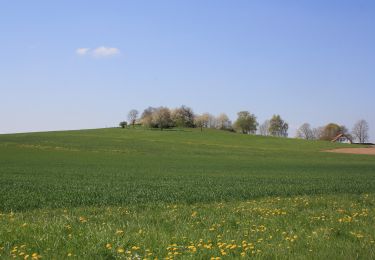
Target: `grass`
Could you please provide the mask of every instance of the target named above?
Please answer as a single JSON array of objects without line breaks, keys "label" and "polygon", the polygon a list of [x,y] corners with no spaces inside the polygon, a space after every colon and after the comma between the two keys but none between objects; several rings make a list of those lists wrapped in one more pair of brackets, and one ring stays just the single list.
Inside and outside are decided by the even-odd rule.
[{"label": "grass", "polygon": [[194,258],[208,259],[212,257],[305,258],[375,258],[375,219],[375,161],[373,156],[326,153],[320,151],[345,146],[331,143],[243,135],[213,130],[200,131],[196,129],[164,131],[137,129],[100,129],[90,130],[4,135],[0,135],[0,251],[1,258],[56,258],[135,258]]}]

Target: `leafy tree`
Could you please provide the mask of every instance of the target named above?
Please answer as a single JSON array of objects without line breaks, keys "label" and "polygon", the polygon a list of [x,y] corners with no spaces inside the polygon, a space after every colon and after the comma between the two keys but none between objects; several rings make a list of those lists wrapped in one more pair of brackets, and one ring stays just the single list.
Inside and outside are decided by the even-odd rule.
[{"label": "leafy tree", "polygon": [[328,123],[323,129],[321,135],[319,139],[321,140],[325,140],[330,141],[336,137],[338,135],[344,132],[342,127],[335,123]]},{"label": "leafy tree", "polygon": [[304,123],[297,131],[296,137],[299,138],[308,140],[312,140],[315,139],[313,129],[311,129],[311,127],[309,123]]},{"label": "leafy tree", "polygon": [[133,109],[129,111],[128,115],[128,119],[131,125],[133,125],[133,128],[135,124],[138,117],[139,112],[137,110]]},{"label": "leafy tree", "polygon": [[362,120],[359,120],[354,126],[352,130],[352,134],[355,139],[360,143],[364,143],[368,142],[369,138],[369,133],[368,135],[369,129],[369,125],[366,120]]},{"label": "leafy tree", "polygon": [[270,121],[269,132],[272,136],[287,137],[288,135],[288,129],[289,127],[287,123],[279,116],[281,115],[274,115],[271,119]]},{"label": "leafy tree", "polygon": [[241,111],[237,113],[238,117],[234,125],[235,128],[240,130],[243,134],[252,134],[256,133],[257,128],[258,124],[257,119],[256,121],[256,116],[248,111]]},{"label": "leafy tree", "polygon": [[125,128],[127,126],[127,122],[125,121],[123,121],[119,123],[119,125],[121,128]]},{"label": "leafy tree", "polygon": [[171,114],[171,118],[173,122],[174,125],[180,127],[194,127],[194,115],[193,110],[189,107],[182,105],[181,107],[173,110]]},{"label": "leafy tree", "polygon": [[161,130],[162,130],[171,126],[172,125],[171,114],[169,109],[165,107],[158,107],[152,114],[152,123]]}]

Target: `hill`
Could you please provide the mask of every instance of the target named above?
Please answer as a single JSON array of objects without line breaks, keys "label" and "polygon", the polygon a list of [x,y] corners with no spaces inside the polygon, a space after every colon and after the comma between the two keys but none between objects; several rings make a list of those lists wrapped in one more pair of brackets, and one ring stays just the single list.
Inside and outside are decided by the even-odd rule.
[{"label": "hill", "polygon": [[[90,130],[0,135],[0,212],[0,257],[20,256],[61,257],[74,256],[79,258],[144,257],[168,257],[191,256],[195,258],[252,256],[273,257],[280,254],[286,257],[299,257],[309,254],[313,257],[334,257],[339,249],[342,256],[353,256],[374,257],[375,160],[373,156],[329,153],[321,151],[348,146],[323,142],[244,135],[208,129],[201,132],[197,129],[145,130],[141,128],[131,129],[114,128]],[[331,244],[314,238],[315,234],[322,239],[327,237]]]}]

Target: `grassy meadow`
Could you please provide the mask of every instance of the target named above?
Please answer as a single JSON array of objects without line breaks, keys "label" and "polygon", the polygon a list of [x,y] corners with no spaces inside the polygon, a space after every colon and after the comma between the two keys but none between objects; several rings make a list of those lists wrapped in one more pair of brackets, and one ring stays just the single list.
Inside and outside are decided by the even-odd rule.
[{"label": "grassy meadow", "polygon": [[0,259],[115,259],[211,259],[240,258],[351,259],[356,258],[375,259],[375,156],[327,153],[321,151],[348,146],[327,142],[298,140],[246,135],[207,129],[202,132],[198,129],[149,130],[140,128],[107,129],[0,135]]}]

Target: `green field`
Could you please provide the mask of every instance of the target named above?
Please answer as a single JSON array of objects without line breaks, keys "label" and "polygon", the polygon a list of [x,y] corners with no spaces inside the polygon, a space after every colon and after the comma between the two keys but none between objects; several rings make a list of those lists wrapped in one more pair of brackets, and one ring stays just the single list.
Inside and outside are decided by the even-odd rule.
[{"label": "green field", "polygon": [[0,135],[0,258],[53,259],[75,258],[98,259],[124,258],[135,259],[173,258],[180,259],[241,258],[269,258],[330,259],[375,258],[375,156],[326,153],[322,150],[347,146],[325,142],[253,136],[206,129],[201,133],[199,129],[171,130],[122,129],[108,129]]}]

